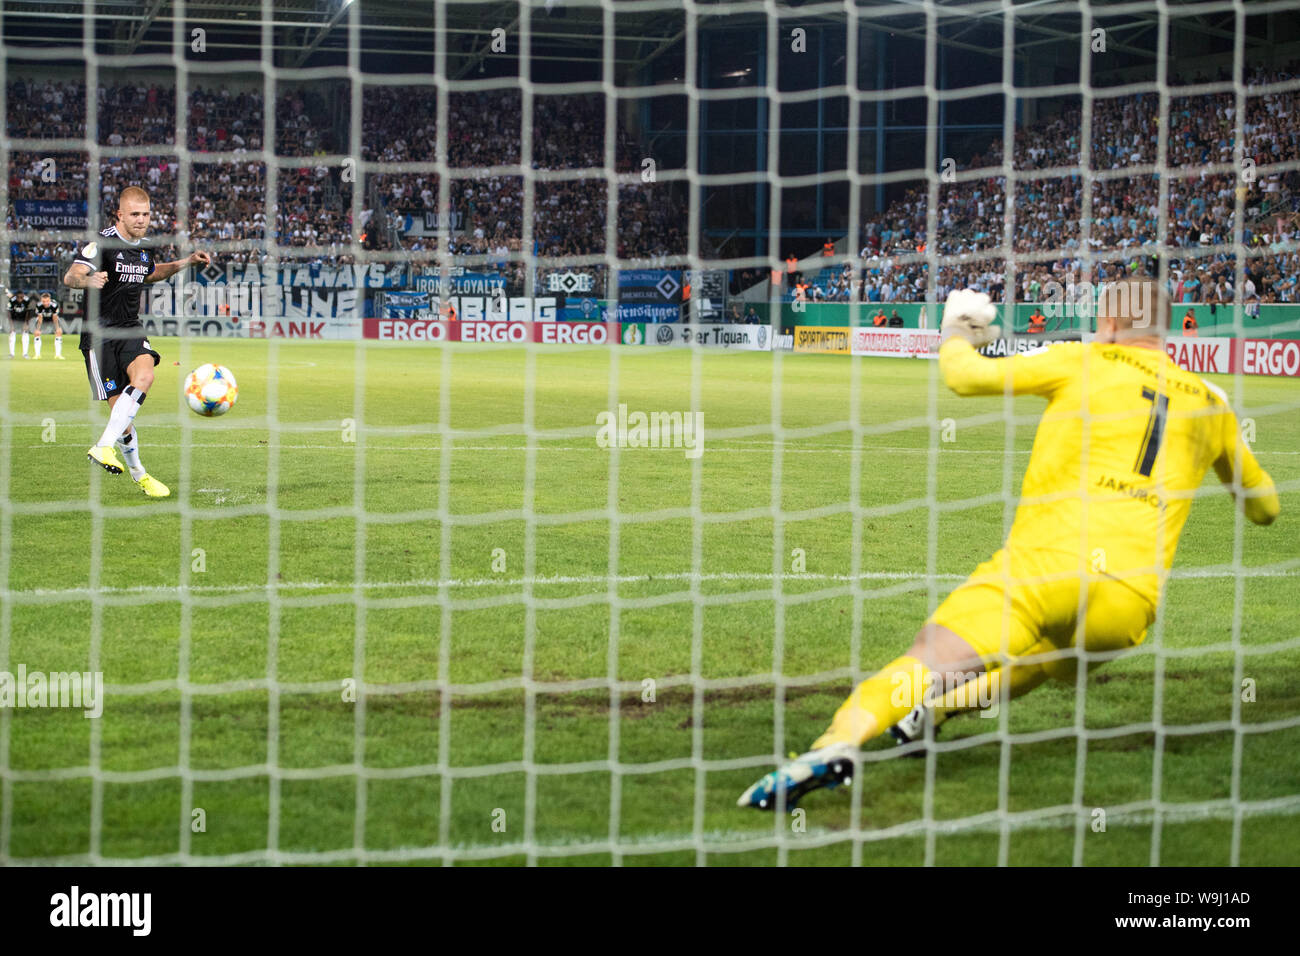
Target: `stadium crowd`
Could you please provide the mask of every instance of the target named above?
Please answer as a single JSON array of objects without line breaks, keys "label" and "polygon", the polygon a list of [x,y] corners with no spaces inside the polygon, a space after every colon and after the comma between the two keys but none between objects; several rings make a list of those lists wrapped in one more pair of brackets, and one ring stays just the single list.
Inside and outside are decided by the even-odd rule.
[{"label": "stadium crowd", "polygon": [[[1252,74],[1243,118],[1244,150],[1234,142],[1236,99],[1232,93],[1169,100],[1166,164],[1180,174],[1168,177],[1165,231],[1172,288],[1184,300],[1230,301],[1237,265],[1231,252],[1211,248],[1232,241],[1236,200],[1243,201],[1243,240],[1251,249],[1243,292],[1259,302],[1299,302],[1300,254],[1283,247],[1300,237],[1300,173],[1267,170],[1268,164],[1300,159],[1297,92],[1266,88],[1296,77],[1292,69]],[[1076,174],[1083,110],[1076,104],[1018,131],[1010,160],[1015,171],[1010,238],[1018,259],[1015,280],[1020,301],[1038,301],[1055,282],[1067,291],[1080,288],[1083,245],[1106,260],[1093,262],[1093,280],[1149,269],[1161,221],[1159,183],[1154,171],[1160,100],[1152,94],[1094,98],[1092,104],[1090,206]],[[927,250],[944,257],[937,280],[939,298],[958,286],[1004,295],[1007,212],[1003,145],[995,140],[984,153],[959,162],[959,181],[940,184],[934,249],[927,249],[927,187],[915,187],[864,224],[858,257],[797,280],[799,296],[846,301],[858,285],[866,302],[915,302],[927,296]],[[262,93],[201,85],[188,92],[188,222],[177,222],[182,169],[175,157],[106,155],[99,159],[100,208],[110,214],[122,189],[141,185],[153,197],[154,231],[237,244],[226,260],[265,259],[267,169],[261,161],[238,154],[261,148],[265,119]],[[525,196],[523,177],[509,168],[521,163],[522,98],[518,89],[451,94],[444,161],[450,171],[451,253],[471,261],[468,270],[500,272],[514,292],[525,286],[522,251]],[[605,105],[598,95],[534,98],[531,144],[533,253],[540,257],[603,256],[610,181],[605,175]],[[341,147],[321,93],[310,88],[282,92],[275,104],[276,153],[305,160],[278,170],[276,233],[279,243],[318,257],[347,261],[353,184],[340,167],[313,160]],[[652,266],[688,250],[685,208],[676,190],[642,179],[640,149],[625,129],[613,136],[617,256],[629,264]],[[424,215],[439,205],[439,180],[436,171],[382,171],[365,176],[360,229],[369,248],[403,250],[432,272],[437,240]],[[362,95],[362,159],[368,163],[431,163],[438,158],[436,96],[431,87],[368,87]],[[97,99],[98,143],[115,150],[172,144],[175,135],[176,89],[143,83],[100,87]],[[80,83],[15,78],[8,84],[7,134],[26,140],[83,138],[86,130],[86,89]],[[32,230],[34,223],[15,214],[15,201],[86,201],[89,190],[87,153],[23,149],[10,153],[8,226]],[[15,258],[49,258],[72,251],[73,233],[65,243],[52,238],[10,245]],[[600,294],[605,266],[581,267],[596,274]],[[741,276],[740,288],[760,279],[758,271]],[[1242,159],[1253,161],[1257,176],[1243,174]],[[1217,163],[1233,171],[1208,172]]]},{"label": "stadium crowd", "polygon": [[[522,96],[517,89],[450,94],[445,159],[450,172],[449,205],[454,223],[449,248],[454,255],[485,257],[473,268],[507,273],[509,287],[522,287],[524,264],[507,260],[522,247],[525,197],[522,177],[500,169],[521,163]],[[530,166],[543,174],[533,179],[533,252],[540,257],[604,256],[609,183],[601,171],[605,165],[604,100],[594,96],[537,97],[534,102]],[[650,264],[687,251],[685,210],[672,191],[642,180],[639,154],[633,138],[620,128],[615,135],[614,148],[618,195],[617,256]],[[432,163],[438,155],[436,97],[432,89],[384,86],[367,89],[363,96],[363,158],[370,163]],[[373,173],[396,246],[414,254],[417,262],[426,261],[419,254],[437,249],[437,237],[423,234],[422,213],[439,205],[439,180],[435,171]],[[603,287],[604,266],[585,266]]]},{"label": "stadium crowd", "polygon": [[[187,234],[190,241],[217,240],[238,243],[222,259],[236,262],[265,259],[267,169],[262,161],[234,157],[205,162],[209,155],[261,150],[264,121],[262,94],[199,86],[188,93],[187,145],[195,157],[189,168],[189,221],[184,229],[176,218],[181,167],[175,157],[102,155],[99,165],[101,205],[104,221],[110,221],[119,193],[128,186],[140,186],[150,192],[155,233]],[[278,242],[345,262],[351,229],[351,187],[338,170],[312,161],[299,166],[280,168],[278,176]],[[176,124],[174,88],[143,84],[100,87],[98,95],[99,145],[120,148],[174,144]],[[18,79],[8,85],[7,135],[29,139],[82,138],[86,128],[84,84]],[[8,228],[35,229],[35,223],[15,212],[14,201],[87,201],[89,160],[87,153],[21,150],[10,154]],[[312,159],[333,146],[322,135],[323,104],[315,94],[290,91],[276,98],[276,155]],[[66,241],[47,240],[11,244],[12,258],[57,258],[74,250],[75,231]],[[166,245],[159,252],[164,258],[178,254]]]},{"label": "stadium crowd", "polygon": [[[1231,251],[1200,251],[1233,242],[1237,196],[1244,203],[1243,241],[1253,252],[1245,261],[1244,296],[1257,302],[1299,302],[1300,253],[1285,247],[1300,240],[1300,173],[1263,170],[1269,164],[1300,160],[1299,98],[1294,88],[1248,95],[1242,123],[1244,149],[1238,157],[1235,141],[1235,94],[1172,98],[1168,109],[1167,165],[1182,174],[1168,176],[1165,241],[1179,250],[1169,254],[1170,285],[1181,301],[1231,302],[1237,261]],[[1153,269],[1152,250],[1160,230],[1159,179],[1148,168],[1156,163],[1159,98],[1152,93],[1092,100],[1091,166],[1103,175],[1091,179],[1091,209],[1086,211],[1080,179],[1069,171],[1078,165],[1083,110],[1078,105],[1017,131],[1011,161],[1014,172],[1011,241],[1015,252],[1034,257],[1017,263],[1018,301],[1040,301],[1051,282],[1060,285],[1067,302],[1082,287],[1083,245],[1107,259],[1093,262],[1093,282]],[[936,279],[940,301],[954,288],[973,287],[999,298],[1005,293],[1006,186],[1002,142],[994,140],[987,152],[959,165],[960,181],[940,184],[935,251],[945,259]],[[791,280],[791,291],[811,299],[850,300],[856,279],[866,302],[922,301],[927,293],[927,187],[919,186],[864,223],[859,262],[822,270],[813,281]],[[1300,67],[1249,75],[1249,89],[1296,80]],[[1210,174],[1204,167],[1220,163],[1234,170]],[[989,170],[987,178],[966,178],[973,170]]]}]

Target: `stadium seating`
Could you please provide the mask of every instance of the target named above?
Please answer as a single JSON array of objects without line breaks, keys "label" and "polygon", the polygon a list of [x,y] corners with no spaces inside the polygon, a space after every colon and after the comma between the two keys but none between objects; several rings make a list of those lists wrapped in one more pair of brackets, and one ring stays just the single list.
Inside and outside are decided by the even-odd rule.
[{"label": "stadium seating", "polygon": [[[1295,302],[1300,255],[1270,248],[1300,235],[1300,173],[1263,173],[1252,181],[1229,172],[1169,179],[1166,243],[1187,250],[1233,241],[1236,188],[1244,188],[1243,242],[1262,253],[1247,261],[1259,302]],[[1020,255],[1068,250],[1055,258],[1018,266],[1018,300],[1034,301],[1049,280],[1068,286],[1080,267],[1084,197],[1079,183],[1068,170],[1078,164],[1081,107],[1077,105],[1018,130],[1012,161],[1017,171],[1061,170],[1060,176],[1015,180],[1013,249]],[[935,251],[946,259],[938,274],[938,299],[957,287],[972,287],[1001,296],[1006,264],[999,255],[1006,214],[1003,144],[995,140],[985,154],[958,159],[959,182],[940,184]],[[900,256],[915,259],[926,243],[928,187],[920,185],[865,222],[861,239],[863,300],[872,300],[873,287],[884,301],[921,301],[926,293],[923,261],[896,261]],[[1093,278],[1112,278],[1148,258],[1159,228],[1158,179],[1148,172],[1092,180],[1090,245],[1095,252],[1120,252],[1122,260],[1099,264]],[[1091,167],[1102,172],[1154,164],[1160,102],[1153,93],[1093,99]],[[1225,93],[1212,95],[1170,99],[1168,164],[1177,169],[1234,163],[1235,97]],[[1242,127],[1246,137],[1244,155],[1259,167],[1300,159],[1299,99],[1293,90],[1249,97]],[[1226,252],[1205,256],[1173,255],[1169,266],[1187,301],[1230,301],[1236,258]],[[831,301],[848,299],[843,289],[833,286],[834,274],[823,270],[814,281]],[[1295,68],[1273,73],[1258,71],[1248,78],[1251,88],[1295,77]],[[988,178],[965,178],[971,170],[988,170]]]},{"label": "stadium seating", "polygon": [[[1144,266],[1159,229],[1158,180],[1149,172],[1091,180],[1091,225],[1086,238],[1080,224],[1085,196],[1068,168],[1077,164],[1082,107],[1074,105],[1018,131],[1011,160],[1018,171],[1062,170],[1059,176],[1015,180],[1013,243],[1018,255],[1059,254],[1017,264],[1017,299],[1034,302],[1052,280],[1067,287],[1079,277],[1081,243],[1118,257],[1098,264],[1093,278],[1109,278]],[[518,89],[450,95],[446,163],[451,170],[450,203],[463,227],[450,238],[453,255],[481,257],[474,269],[506,273],[511,287],[523,285],[523,264],[507,260],[521,250],[525,198],[521,177],[491,170],[520,163],[522,100]],[[1228,172],[1169,179],[1165,242],[1188,252],[1233,240],[1236,191],[1242,187],[1244,242],[1259,253],[1248,260],[1248,292],[1263,303],[1297,301],[1300,254],[1273,248],[1300,235],[1300,173],[1289,171],[1245,179]],[[187,144],[193,153],[186,229],[192,238],[235,242],[234,261],[263,255],[267,171],[261,162],[203,162],[204,155],[261,148],[263,96],[200,86],[188,93]],[[939,299],[958,286],[1005,295],[1003,144],[995,140],[985,153],[959,159],[960,181],[941,184],[935,252],[945,257],[937,277]],[[918,185],[863,224],[857,272],[840,264],[820,268],[811,280],[811,298],[847,302],[858,278],[864,301],[918,302],[926,296],[925,261],[928,188]],[[336,167],[309,162],[278,172],[278,242],[323,257],[342,259],[353,230],[351,185]],[[618,257],[649,265],[688,251],[685,213],[675,192],[641,181],[637,142],[623,129],[615,137]],[[534,253],[544,257],[604,255],[609,182],[604,177],[576,171],[571,178],[537,180],[532,198]],[[363,91],[363,160],[382,163],[427,162],[437,151],[436,97],[431,90],[382,86]],[[604,107],[599,97],[536,97],[533,106],[532,166],[553,172],[603,167],[605,154]],[[362,226],[371,223],[369,246],[433,253],[435,240],[406,232],[407,216],[438,205],[438,176],[422,172],[381,172],[366,177]],[[1153,163],[1160,104],[1153,94],[1096,98],[1092,104],[1092,168],[1109,172]],[[1176,169],[1234,162],[1235,97],[1219,94],[1170,100],[1168,162]],[[118,147],[168,144],[174,136],[175,90],[154,85],[99,88],[99,144]],[[8,135],[29,140],[85,136],[85,88],[77,83],[17,79],[9,83]],[[86,153],[18,151],[10,155],[10,200],[85,200],[88,188]],[[1291,91],[1250,96],[1244,120],[1245,154],[1259,167],[1300,158],[1297,96]],[[165,157],[103,157],[99,165],[103,208],[127,185],[144,186],[153,197],[155,230],[182,231],[177,216],[178,163]],[[341,150],[343,144],[327,141],[323,101],[313,92],[290,91],[276,98],[276,154],[307,158]],[[1188,302],[1232,299],[1235,256],[1221,252],[1171,258],[1174,291]],[[57,258],[73,244],[52,240],[11,246],[14,258]],[[1289,72],[1252,74],[1252,87],[1288,78]],[[53,157],[59,175],[42,177],[42,163]],[[30,228],[9,209],[9,228]],[[563,138],[539,134],[564,128]]]}]

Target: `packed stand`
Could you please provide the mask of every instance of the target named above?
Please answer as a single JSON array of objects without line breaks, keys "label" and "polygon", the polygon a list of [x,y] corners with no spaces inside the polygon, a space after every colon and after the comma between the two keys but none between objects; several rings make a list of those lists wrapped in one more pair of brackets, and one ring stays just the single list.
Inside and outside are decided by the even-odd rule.
[{"label": "packed stand", "polygon": [[[522,101],[518,90],[451,93],[448,103],[447,165],[452,171],[448,195],[453,227],[449,247],[452,255],[484,257],[481,267],[508,273],[522,283],[523,264],[509,259],[521,249],[524,199],[523,177],[492,171],[520,163]],[[599,96],[536,97],[533,116],[532,168],[541,171],[581,171],[562,179],[534,179],[532,236],[537,257],[604,256],[609,185],[605,174],[605,105]],[[670,190],[642,182],[636,143],[620,129],[615,144],[618,199],[617,254],[620,259],[652,263],[687,252],[685,210]],[[367,89],[363,97],[363,158],[370,163],[432,162],[438,154],[435,91],[384,86]],[[439,207],[439,177],[433,172],[382,172],[368,178],[382,198],[389,235],[396,235],[399,247],[415,253],[436,251],[438,239],[407,232],[415,217]],[[562,128],[564,136],[548,135]]]},{"label": "packed stand", "polygon": [[[190,241],[222,241],[236,244],[221,254],[227,262],[265,261],[266,167],[260,160],[233,158],[219,163],[203,161],[206,155],[262,149],[263,99],[260,93],[199,86],[189,92],[188,147],[196,155],[190,167],[188,230],[176,220],[180,164],[171,156],[102,157],[99,165],[102,221],[110,223],[121,191],[130,185],[144,188],[151,196],[153,233],[187,233]],[[351,236],[351,184],[342,181],[339,170],[315,162],[279,169],[279,243],[320,256],[345,260]],[[98,95],[99,143],[111,147],[171,145],[175,135],[175,89],[142,84],[101,87]],[[8,136],[38,139],[83,138],[86,126],[84,84],[17,79],[8,85]],[[14,201],[87,201],[87,153],[17,151],[10,154],[8,229],[38,231],[29,218],[16,215]],[[329,144],[321,140],[320,103],[313,93],[288,92],[277,98],[277,154],[305,158],[322,155]],[[11,244],[11,257],[66,257],[74,250],[78,231],[70,228],[67,241],[47,240]],[[180,255],[173,245],[158,248],[163,258]]]},{"label": "packed stand", "polygon": [[[927,250],[927,187],[916,187],[863,227],[860,268],[823,269],[812,279],[808,297],[848,302],[859,282],[863,302],[924,301],[928,284],[923,254],[931,250],[943,258],[936,284],[940,300],[953,288],[972,287],[997,295],[1004,295],[1005,261],[998,253],[1003,246],[1006,209],[1002,143],[995,140],[986,154],[973,156],[961,169],[995,171],[990,177],[940,184],[935,249]],[[1300,254],[1286,247],[1300,241],[1300,173],[1264,171],[1265,165],[1300,160],[1299,97],[1295,88],[1248,96],[1243,125],[1245,153],[1261,171],[1253,183],[1231,172],[1169,178],[1165,243],[1189,251],[1233,242],[1237,190],[1244,204],[1243,242],[1261,254],[1248,257],[1246,293],[1253,289],[1260,302],[1296,302]],[[1018,132],[1012,161],[1015,170],[1013,250],[1038,257],[1018,264],[1015,280],[1020,301],[1035,301],[1049,282],[1059,283],[1068,296],[1082,266],[1084,198],[1078,179],[1069,173],[1078,163],[1082,109],[1076,105]],[[1094,282],[1136,272],[1154,272],[1152,254],[1159,230],[1159,182],[1151,172],[1091,178],[1091,222],[1086,241],[1093,254],[1111,254],[1108,261],[1093,261]],[[1092,100],[1092,170],[1107,172],[1152,165],[1156,160],[1159,99],[1152,93]],[[1181,170],[1216,164],[1234,165],[1235,94],[1170,99],[1167,164]],[[1231,301],[1236,262],[1231,252],[1169,254],[1170,288],[1190,301]],[[1296,68],[1280,71],[1258,71],[1248,78],[1248,87],[1297,81]],[[1029,179],[1023,174],[1059,168],[1061,175]]]}]

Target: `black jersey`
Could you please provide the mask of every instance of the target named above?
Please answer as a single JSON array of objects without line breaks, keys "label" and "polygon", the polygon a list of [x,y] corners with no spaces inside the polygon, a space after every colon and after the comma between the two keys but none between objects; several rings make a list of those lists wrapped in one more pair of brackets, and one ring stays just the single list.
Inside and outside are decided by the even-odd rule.
[{"label": "black jersey", "polygon": [[26,321],[27,316],[30,306],[30,301],[26,298],[25,294],[18,293],[9,295],[9,305],[10,319],[11,323],[20,323]]},{"label": "black jersey", "polygon": [[94,290],[87,289],[87,312],[80,339],[80,350],[89,351],[94,345],[94,333],[97,328],[133,328],[142,327],[139,317],[141,292],[146,278],[154,271],[155,263],[152,252],[141,240],[131,242],[123,239],[114,226],[101,231],[99,236],[79,247],[74,262],[87,266],[94,272],[107,272],[107,281],[99,293],[98,315],[91,316],[89,306],[89,293]]},{"label": "black jersey", "polygon": [[36,318],[42,323],[49,321],[53,321],[59,312],[57,304],[52,302],[47,305],[40,303],[37,304],[35,310]]}]

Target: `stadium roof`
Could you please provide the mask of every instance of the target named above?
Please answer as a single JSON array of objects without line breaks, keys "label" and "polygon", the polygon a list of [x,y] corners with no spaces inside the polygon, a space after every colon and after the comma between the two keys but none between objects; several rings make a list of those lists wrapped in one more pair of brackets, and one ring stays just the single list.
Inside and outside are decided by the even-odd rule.
[{"label": "stadium roof", "polygon": [[[189,44],[191,28],[205,29],[207,56],[215,60],[259,60],[267,18],[277,67],[340,65],[347,61],[350,23],[357,18],[363,70],[379,72],[428,72],[433,66],[438,6],[445,25],[445,46],[452,77],[487,67],[512,69],[521,31],[528,30],[533,61],[563,69],[562,64],[599,68],[605,50],[601,40],[605,9],[597,0],[536,0],[523,4],[501,0],[438,4],[405,0],[156,0],[94,0],[90,3],[41,0],[6,0],[1,23],[6,46],[31,50],[81,46],[85,13],[93,9],[95,50],[99,54],[170,57],[176,32]],[[1002,0],[853,0],[862,26],[923,39],[933,18],[939,44],[997,56],[1003,48]],[[671,50],[681,56],[688,15],[675,0],[605,0],[615,20],[614,62],[618,77]],[[1017,58],[1079,57],[1080,5],[1074,0],[1024,0],[1014,3]],[[1093,24],[1107,29],[1107,49],[1119,54],[1113,65],[1133,66],[1155,61],[1161,26],[1156,0],[1092,0]],[[1198,35],[1196,55],[1231,53],[1237,30],[1233,0],[1166,0],[1170,27],[1181,36]],[[699,29],[766,30],[767,12],[759,0],[701,0],[695,20]],[[1294,12],[1293,0],[1250,0],[1243,39],[1247,49],[1274,41],[1275,13]],[[845,2],[780,3],[781,28],[845,23]],[[490,49],[492,29],[505,29],[509,51],[499,58]],[[532,11],[525,25],[520,10]]]},{"label": "stadium roof", "polygon": [[[171,55],[178,12],[184,21],[183,40],[188,46],[191,28],[204,28],[207,53],[217,59],[260,59],[268,13],[276,66],[337,65],[347,61],[350,24],[354,16],[360,22],[360,53],[383,61],[366,65],[366,69],[408,71],[432,66],[437,28],[435,4],[393,0],[291,0],[189,0],[183,4],[162,0],[95,0],[95,50],[102,55]],[[535,5],[529,25],[534,60],[541,62],[602,62],[602,10],[597,3],[575,7],[571,1]],[[515,52],[521,28],[519,3],[488,1],[442,5],[446,51],[453,75],[477,66],[490,51],[491,31],[499,27],[506,33],[510,50]],[[3,5],[3,32],[6,45],[22,44],[37,48],[81,46],[86,4],[40,0],[10,0]],[[615,62],[634,66],[680,32],[681,19],[641,10],[618,16]]]}]

